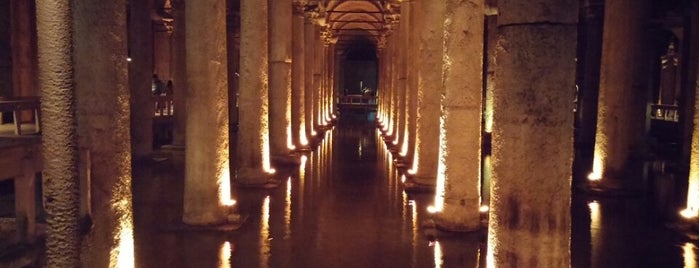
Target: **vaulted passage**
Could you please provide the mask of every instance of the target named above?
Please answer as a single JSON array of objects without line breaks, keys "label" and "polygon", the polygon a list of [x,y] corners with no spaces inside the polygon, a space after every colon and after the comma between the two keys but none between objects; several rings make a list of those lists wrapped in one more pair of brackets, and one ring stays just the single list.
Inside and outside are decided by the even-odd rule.
[{"label": "vaulted passage", "polygon": [[699,2],[693,1],[631,0],[543,0],[533,1],[459,0],[150,0],[144,1],[0,0],[0,266],[18,267],[643,267],[696,267],[696,241],[699,219],[699,100],[696,96],[699,55]]}]

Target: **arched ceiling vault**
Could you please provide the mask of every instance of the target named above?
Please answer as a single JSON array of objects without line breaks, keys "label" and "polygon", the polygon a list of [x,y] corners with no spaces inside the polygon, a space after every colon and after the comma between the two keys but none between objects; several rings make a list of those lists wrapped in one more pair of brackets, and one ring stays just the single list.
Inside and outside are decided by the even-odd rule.
[{"label": "arched ceiling vault", "polygon": [[401,0],[319,0],[317,1],[306,1],[307,5],[315,6],[315,11],[320,24],[325,28],[324,37],[331,39],[340,47],[346,46],[358,41],[370,40],[376,45],[382,37],[389,33],[393,24],[397,23],[400,11],[399,8]]}]

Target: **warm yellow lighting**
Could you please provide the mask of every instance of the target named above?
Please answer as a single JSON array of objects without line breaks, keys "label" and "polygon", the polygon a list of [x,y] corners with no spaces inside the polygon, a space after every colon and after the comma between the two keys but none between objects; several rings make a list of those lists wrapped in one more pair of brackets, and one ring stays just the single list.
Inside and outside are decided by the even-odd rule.
[{"label": "warm yellow lighting", "polygon": [[295,150],[296,148],[297,147],[293,144],[292,131],[291,125],[288,125],[287,128],[287,148],[290,150]]},{"label": "warm yellow lighting", "polygon": [[305,168],[308,158],[306,155],[302,155],[300,161],[300,169],[303,170]]},{"label": "warm yellow lighting", "polygon": [[695,251],[696,247],[691,243],[690,242],[686,242],[682,247],[683,251],[684,264],[684,268],[697,268],[697,256]]},{"label": "warm yellow lighting", "polygon": [[309,142],[306,135],[305,130],[303,126],[303,124],[300,131],[300,142],[302,146],[305,146],[309,144]]},{"label": "warm yellow lighting", "polygon": [[444,112],[440,118],[440,130],[439,141],[438,164],[436,177],[435,196],[433,208],[434,211],[430,213],[442,212],[444,204],[446,181],[446,157],[447,153],[446,150],[447,146],[445,123],[445,116]]},{"label": "warm yellow lighting", "polygon": [[600,227],[601,214],[600,211],[600,205],[597,201],[593,201],[588,203],[588,207],[590,211],[591,225],[591,229],[596,229]]},{"label": "warm yellow lighting", "polygon": [[218,267],[221,268],[229,268],[231,267],[230,262],[232,247],[230,242],[226,241],[222,244],[222,245],[220,249],[219,256],[219,260]]},{"label": "warm yellow lighting", "polygon": [[408,174],[412,175],[416,174],[418,170],[418,166],[419,156],[417,150],[416,151],[414,155],[414,159],[412,163],[412,167],[409,169],[407,171]]},{"label": "warm yellow lighting", "polygon": [[266,173],[270,174],[274,174],[275,170],[271,167],[271,162],[269,138],[269,131],[267,126],[263,126],[262,131],[262,163],[263,171]]},{"label": "warm yellow lighting", "polygon": [[440,209],[433,205],[434,206],[428,206],[427,209],[428,212],[433,214],[441,211]]},{"label": "warm yellow lighting", "polygon": [[229,207],[235,205],[236,201],[232,199],[231,195],[230,174],[230,170],[229,161],[227,157],[224,163],[219,180],[219,201],[220,205]]},{"label": "warm yellow lighting", "polygon": [[405,183],[406,179],[406,176],[403,174],[401,177],[401,182],[404,183]]},{"label": "warm yellow lighting", "polygon": [[[696,218],[699,214],[699,161],[698,157],[694,151],[692,154],[690,161],[690,166],[688,183],[687,200],[686,209],[681,212],[681,215],[686,218]],[[695,151],[695,149],[692,150]]]},{"label": "warm yellow lighting", "polygon": [[117,202],[114,209],[123,215],[118,220],[116,234],[115,238],[117,246],[113,248],[110,253],[110,267],[123,268],[135,267],[134,243],[133,232],[133,228],[132,207],[130,198],[121,196],[123,199]]},{"label": "warm yellow lighting", "polygon": [[698,215],[697,211],[694,207],[694,209],[690,208],[683,209],[685,210],[680,211],[680,215],[685,218],[688,219],[692,219],[697,217]]},{"label": "warm yellow lighting", "polygon": [[493,83],[489,83],[492,81],[489,81],[486,91],[485,109],[483,117],[484,117],[484,131],[487,133],[492,133],[493,123],[493,112],[494,100],[493,95],[494,87]]},{"label": "warm yellow lighting", "polygon": [[479,207],[479,212],[484,213],[488,212],[489,210],[489,206],[485,205],[483,205]]},{"label": "warm yellow lighting", "polygon": [[284,219],[285,225],[285,229],[284,236],[286,240],[290,237],[291,231],[290,227],[291,223],[291,203],[292,187],[291,178],[290,176],[287,180],[287,186],[285,200]]},{"label": "warm yellow lighting", "polygon": [[604,139],[600,139],[598,138],[595,145],[593,163],[593,168],[592,172],[588,175],[588,179],[592,181],[597,181],[601,180],[604,173],[604,163],[606,160],[606,154],[600,149],[603,148]]},{"label": "warm yellow lighting", "polygon": [[260,263],[263,268],[268,266],[269,255],[271,254],[271,250],[270,222],[270,197],[266,196],[263,202],[262,208],[260,238]]},{"label": "warm yellow lighting", "polygon": [[434,262],[435,268],[441,268],[443,264],[443,253],[439,241],[435,241],[434,244]]}]

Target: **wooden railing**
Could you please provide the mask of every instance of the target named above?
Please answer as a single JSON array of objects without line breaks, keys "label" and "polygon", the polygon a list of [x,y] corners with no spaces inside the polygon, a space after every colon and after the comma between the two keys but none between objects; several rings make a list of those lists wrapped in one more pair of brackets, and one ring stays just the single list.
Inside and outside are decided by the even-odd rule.
[{"label": "wooden railing", "polygon": [[170,116],[174,115],[174,107],[173,98],[170,94],[170,96],[154,96],[152,97],[154,108],[155,113],[154,114],[155,117]]},{"label": "wooden railing", "polygon": [[340,105],[349,106],[376,106],[377,104],[377,98],[376,96],[354,95],[342,95],[344,96],[339,96],[338,104]]},{"label": "wooden railing", "polygon": [[677,105],[657,104],[650,104],[651,110],[651,119],[658,120],[675,122],[679,122],[679,113]]},{"label": "wooden railing", "polygon": [[37,133],[41,131],[40,126],[40,101],[39,97],[20,97],[16,98],[0,98],[0,114],[6,112],[12,112],[13,116],[15,135],[22,135],[21,124],[21,111],[25,110],[29,110],[33,112],[34,117],[35,129]]}]

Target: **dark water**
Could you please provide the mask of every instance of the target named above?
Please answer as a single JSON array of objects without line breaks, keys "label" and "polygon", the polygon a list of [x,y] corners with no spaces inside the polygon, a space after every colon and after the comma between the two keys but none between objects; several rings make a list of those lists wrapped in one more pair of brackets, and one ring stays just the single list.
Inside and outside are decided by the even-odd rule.
[{"label": "dark water", "polygon": [[[340,122],[334,130],[326,132],[324,141],[308,156],[303,166],[282,178],[285,182],[275,190],[234,189],[234,197],[238,200],[239,212],[247,217],[245,224],[237,231],[183,231],[177,228],[181,216],[183,177],[182,160],[178,158],[134,170],[134,200],[136,257],[137,267],[485,267],[485,234],[444,234],[422,226],[431,217],[425,208],[433,202],[430,194],[406,194],[401,190],[400,178],[392,166],[391,158],[380,141],[372,124],[360,121]],[[629,198],[594,198],[575,193],[572,210],[573,222],[571,244],[573,267],[696,267],[696,248],[665,227],[666,219],[678,211],[678,184],[672,176],[657,175],[645,181],[655,189],[647,195]],[[483,170],[488,183],[488,169]]]}]

